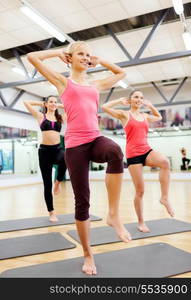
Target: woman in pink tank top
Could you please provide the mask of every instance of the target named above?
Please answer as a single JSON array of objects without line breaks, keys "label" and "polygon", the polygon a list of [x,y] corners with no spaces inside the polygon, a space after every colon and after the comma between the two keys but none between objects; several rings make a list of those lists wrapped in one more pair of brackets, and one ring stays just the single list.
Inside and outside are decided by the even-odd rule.
[{"label": "woman in pink tank top", "polygon": [[[143,232],[148,232],[150,231],[144,221],[143,212],[143,199],[144,189],[143,170],[143,166],[158,167],[160,168],[159,177],[161,188],[161,194],[160,203],[166,207],[168,213],[173,217],[174,213],[168,198],[169,190],[170,168],[168,159],[162,154],[152,149],[149,145],[147,139],[148,130],[149,126],[149,122],[155,122],[163,119],[157,109],[152,105],[150,101],[144,99],[141,91],[136,90],[132,92],[128,98],[121,98],[117,100],[110,101],[102,106],[103,111],[120,120],[122,123],[126,136],[126,151],[127,165],[135,187],[135,192],[134,205],[138,220],[138,229]],[[130,104],[130,111],[112,108],[115,106],[122,106],[120,105],[129,106]],[[151,112],[151,114],[139,112],[142,105],[146,106]]]},{"label": "woman in pink tank top", "polygon": [[[123,170],[123,155],[120,147],[113,141],[101,135],[98,125],[98,118],[97,114],[99,98],[99,91],[109,89],[125,76],[125,72],[118,66],[98,57],[92,56],[91,49],[87,43],[80,41],[72,43],[68,46],[67,50],[62,49],[56,50],[47,50],[29,53],[26,57],[44,77],[56,87],[63,103],[65,112],[67,117],[67,126],[65,136],[66,151],[65,152],[66,164],[69,172],[75,198],[75,215],[77,228],[83,249],[84,253],[84,263],[81,270],[87,274],[92,275],[97,273],[89,240],[89,229],[90,225],[89,214],[89,199],[90,195],[88,175],[89,171],[89,162],[93,161],[102,163],[107,162],[106,177],[106,185],[108,193],[109,211],[107,219],[108,225],[114,227],[118,235],[122,241],[127,242],[131,239],[130,235],[125,228],[119,217],[119,204]],[[70,67],[70,77],[68,78],[48,67],[42,60],[57,57]],[[104,79],[95,81],[91,83],[88,82],[87,72],[89,67],[94,67],[99,64],[109,70],[113,74]]]}]

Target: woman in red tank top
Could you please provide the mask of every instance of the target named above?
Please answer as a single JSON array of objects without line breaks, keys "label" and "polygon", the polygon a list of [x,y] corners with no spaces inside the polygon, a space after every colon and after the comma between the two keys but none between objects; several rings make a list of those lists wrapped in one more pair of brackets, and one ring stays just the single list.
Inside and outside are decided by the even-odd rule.
[{"label": "woman in red tank top", "polygon": [[[143,166],[158,167],[160,168],[159,177],[161,188],[161,194],[160,203],[165,206],[169,215],[173,217],[174,213],[168,198],[169,190],[170,168],[168,159],[162,154],[152,149],[147,142],[147,137],[149,125],[149,122],[155,122],[163,119],[157,109],[152,105],[150,101],[144,99],[142,92],[137,89],[130,94],[129,98],[121,98],[117,100],[110,101],[102,106],[103,111],[120,120],[122,123],[126,136],[126,155],[128,168],[132,178],[135,188],[135,192],[134,205],[138,220],[138,229],[143,232],[148,232],[150,231],[144,221],[143,212],[143,199],[144,189],[143,170]],[[129,106],[130,104],[130,110],[128,111],[116,109],[112,108],[115,106],[122,106],[120,105]],[[146,106],[151,112],[151,114],[139,112],[142,105]]]}]

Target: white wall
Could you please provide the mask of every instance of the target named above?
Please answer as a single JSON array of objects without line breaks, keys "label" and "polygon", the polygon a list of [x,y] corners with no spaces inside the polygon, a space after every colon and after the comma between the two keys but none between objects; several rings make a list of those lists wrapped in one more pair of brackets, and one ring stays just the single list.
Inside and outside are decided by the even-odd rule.
[{"label": "white wall", "polygon": [[32,116],[19,113],[10,111],[2,110],[0,108],[0,126],[4,126],[17,128],[21,128],[29,130],[33,130],[38,131],[38,125],[36,121]]},{"label": "white wall", "polygon": [[14,168],[15,174],[19,175],[20,174],[32,174],[31,171],[36,172],[37,172],[38,168],[38,158],[37,147],[36,149],[35,145],[23,145],[21,142],[15,141],[14,147],[14,151],[15,155],[14,158]]}]

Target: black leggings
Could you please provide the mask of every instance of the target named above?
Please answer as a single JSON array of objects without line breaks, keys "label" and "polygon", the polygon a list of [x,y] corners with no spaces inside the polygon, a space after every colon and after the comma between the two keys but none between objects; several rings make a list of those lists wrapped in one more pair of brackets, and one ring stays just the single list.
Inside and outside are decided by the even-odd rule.
[{"label": "black leggings", "polygon": [[64,177],[66,170],[66,166],[64,156],[64,150],[62,149],[60,144],[52,145],[47,145],[41,144],[38,151],[39,157],[39,163],[42,176],[44,185],[44,196],[46,204],[48,211],[50,211],[54,210],[53,206],[52,185],[52,169],[54,164],[58,164],[57,181],[62,181]]},{"label": "black leggings", "polygon": [[101,136],[89,143],[83,144],[79,146],[71,148],[67,148],[65,155],[67,167],[69,172],[74,194],[75,198],[75,217],[77,220],[84,221],[89,218],[89,198],[90,196],[88,172],[89,174],[89,165],[90,161],[99,163],[103,163],[107,162],[108,164],[106,172],[115,174],[119,173],[123,173],[123,154],[120,147],[114,142],[112,140],[105,137]]}]

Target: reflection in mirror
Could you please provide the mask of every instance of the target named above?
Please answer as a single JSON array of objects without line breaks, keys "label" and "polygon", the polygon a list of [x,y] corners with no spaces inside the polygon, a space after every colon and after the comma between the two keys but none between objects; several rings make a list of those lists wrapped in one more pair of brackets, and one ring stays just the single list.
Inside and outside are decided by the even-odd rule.
[{"label": "reflection in mirror", "polygon": [[37,132],[24,129],[7,127],[5,126],[0,126],[0,174],[6,174],[23,175],[36,174],[38,167],[38,155],[37,151],[38,143]]}]

